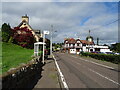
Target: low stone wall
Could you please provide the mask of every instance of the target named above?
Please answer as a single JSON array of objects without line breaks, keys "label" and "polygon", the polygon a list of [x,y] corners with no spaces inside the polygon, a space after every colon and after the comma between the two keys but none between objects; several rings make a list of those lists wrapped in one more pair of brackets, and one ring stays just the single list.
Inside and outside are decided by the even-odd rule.
[{"label": "low stone wall", "polygon": [[5,88],[30,88],[32,89],[37,82],[41,77],[42,67],[43,65],[41,60],[43,59],[40,58],[36,58],[30,61],[30,62],[26,64],[22,64],[22,65],[16,68],[12,69],[7,72],[1,77],[2,79],[2,86],[3,90]]}]

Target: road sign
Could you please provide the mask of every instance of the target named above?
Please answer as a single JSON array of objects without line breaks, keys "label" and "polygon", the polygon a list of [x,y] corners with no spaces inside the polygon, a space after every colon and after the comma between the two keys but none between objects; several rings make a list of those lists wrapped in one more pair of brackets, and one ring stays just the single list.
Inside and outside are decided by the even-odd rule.
[{"label": "road sign", "polygon": [[44,31],[44,34],[49,34],[49,31]]}]

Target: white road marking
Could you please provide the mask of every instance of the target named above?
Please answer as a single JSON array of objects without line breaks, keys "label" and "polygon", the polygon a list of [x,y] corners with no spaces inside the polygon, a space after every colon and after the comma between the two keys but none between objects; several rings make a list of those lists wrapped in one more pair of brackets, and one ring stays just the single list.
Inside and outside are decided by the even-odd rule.
[{"label": "white road marking", "polygon": [[58,70],[60,77],[65,89],[69,90],[68,86],[63,75],[57,62],[55,56],[54,58],[54,54],[53,57],[55,61],[56,66]]},{"label": "white road marking", "polygon": [[89,70],[98,75],[114,83],[118,85],[120,85],[119,83],[105,76],[104,76],[101,74],[93,70],[88,68]]},{"label": "white road marking", "polygon": [[[115,69],[115,68],[108,66],[101,64],[88,60],[80,58],[77,58],[83,60],[87,62],[90,62],[97,65],[104,67],[111,69]],[[78,57],[72,56],[70,56],[76,58]]]},{"label": "white road marking", "polygon": [[[118,85],[120,85],[119,83],[103,75],[93,70],[88,68],[88,70],[89,70],[98,75],[114,83]],[[107,68],[114,69],[114,68],[104,65],[91,61],[90,61],[80,58],[77,59],[81,59],[85,61],[93,63],[97,65],[102,66]],[[76,58],[73,56],[72,56],[72,57]],[[77,62],[77,64],[78,64],[78,63]],[[84,66],[83,65],[83,67],[84,67]],[[85,68],[86,68],[86,67],[85,66]]]}]

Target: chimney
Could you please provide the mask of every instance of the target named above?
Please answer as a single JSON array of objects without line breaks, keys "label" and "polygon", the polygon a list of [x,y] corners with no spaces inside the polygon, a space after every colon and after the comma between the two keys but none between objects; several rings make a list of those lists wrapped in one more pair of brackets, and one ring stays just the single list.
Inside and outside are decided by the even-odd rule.
[{"label": "chimney", "polygon": [[24,16],[22,16],[22,21],[26,21],[29,25],[29,16],[28,18],[27,14]]}]

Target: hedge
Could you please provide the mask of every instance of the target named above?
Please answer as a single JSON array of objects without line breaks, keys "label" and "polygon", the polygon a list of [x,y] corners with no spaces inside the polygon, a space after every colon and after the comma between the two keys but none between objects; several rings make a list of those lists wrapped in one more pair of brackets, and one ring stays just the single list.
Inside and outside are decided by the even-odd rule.
[{"label": "hedge", "polygon": [[100,60],[102,60],[110,62],[117,64],[119,64],[120,62],[120,55],[115,55],[105,54],[101,54],[87,53],[84,52],[80,54],[83,56],[87,56]]}]

